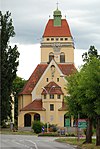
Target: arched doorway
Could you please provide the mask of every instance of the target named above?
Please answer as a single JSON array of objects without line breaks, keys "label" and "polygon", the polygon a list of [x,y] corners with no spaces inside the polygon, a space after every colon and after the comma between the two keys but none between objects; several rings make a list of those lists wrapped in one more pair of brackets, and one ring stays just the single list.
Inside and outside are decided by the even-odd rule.
[{"label": "arched doorway", "polygon": [[34,121],[40,121],[40,114],[36,113],[34,116]]},{"label": "arched doorway", "polygon": [[24,117],[24,127],[31,127],[31,115],[29,114],[25,114]]}]

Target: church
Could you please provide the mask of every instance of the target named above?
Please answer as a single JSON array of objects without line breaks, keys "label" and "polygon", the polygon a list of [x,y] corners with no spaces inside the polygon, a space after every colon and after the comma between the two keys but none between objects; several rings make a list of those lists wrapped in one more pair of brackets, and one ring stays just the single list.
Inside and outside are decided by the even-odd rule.
[{"label": "church", "polygon": [[62,127],[66,126],[65,123],[67,110],[67,106],[64,100],[64,96],[67,96],[67,91],[65,90],[65,86],[67,83],[65,76],[67,76],[73,73],[76,69],[74,65],[74,44],[72,35],[67,21],[66,18],[62,19],[62,15],[60,10],[57,8],[53,13],[53,19],[49,19],[47,23],[43,34],[40,49],[41,47],[41,62],[37,66],[31,75],[29,79],[22,90],[19,94],[18,103],[18,128],[32,127],[31,126],[33,121],[38,120],[44,123],[57,124],[57,126]]}]

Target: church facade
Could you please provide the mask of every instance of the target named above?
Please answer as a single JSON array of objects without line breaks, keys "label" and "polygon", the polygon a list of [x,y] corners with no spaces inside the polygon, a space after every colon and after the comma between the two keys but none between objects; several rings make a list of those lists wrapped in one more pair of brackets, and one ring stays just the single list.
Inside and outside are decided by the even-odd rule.
[{"label": "church facade", "polygon": [[25,85],[23,89],[19,94],[18,103],[18,128],[29,127],[31,127],[32,122],[36,120],[38,120],[44,123],[56,124],[61,127],[65,127],[65,115],[68,111],[67,110],[67,106],[64,100],[64,96],[67,95],[67,91],[64,89],[66,84],[67,84],[65,77],[73,73],[76,69],[74,65],[74,45],[72,36],[70,30],[69,26],[66,19],[62,19],[61,11],[57,8],[53,13],[53,19],[49,19],[46,26],[42,37],[41,46],[41,60],[40,64],[38,64],[36,68]]}]

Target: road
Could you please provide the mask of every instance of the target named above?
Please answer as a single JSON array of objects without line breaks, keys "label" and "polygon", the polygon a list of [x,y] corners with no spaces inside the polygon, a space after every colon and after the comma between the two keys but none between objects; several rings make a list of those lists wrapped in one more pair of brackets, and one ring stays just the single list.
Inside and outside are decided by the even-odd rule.
[{"label": "road", "polygon": [[68,144],[60,143],[53,140],[57,139],[54,137],[40,137],[28,135],[27,136],[25,135],[2,135],[4,134],[0,135],[0,148],[3,149],[74,149],[74,147]]}]

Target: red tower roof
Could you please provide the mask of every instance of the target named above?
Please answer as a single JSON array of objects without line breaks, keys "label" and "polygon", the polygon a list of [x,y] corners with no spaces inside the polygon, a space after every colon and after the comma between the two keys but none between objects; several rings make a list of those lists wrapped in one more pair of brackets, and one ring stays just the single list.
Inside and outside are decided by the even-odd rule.
[{"label": "red tower roof", "polygon": [[71,34],[69,26],[66,20],[67,19],[62,19],[61,22],[61,26],[54,26],[54,21],[53,23],[54,20],[53,19],[49,19],[49,20],[47,24],[44,32],[43,37],[72,37]]}]

